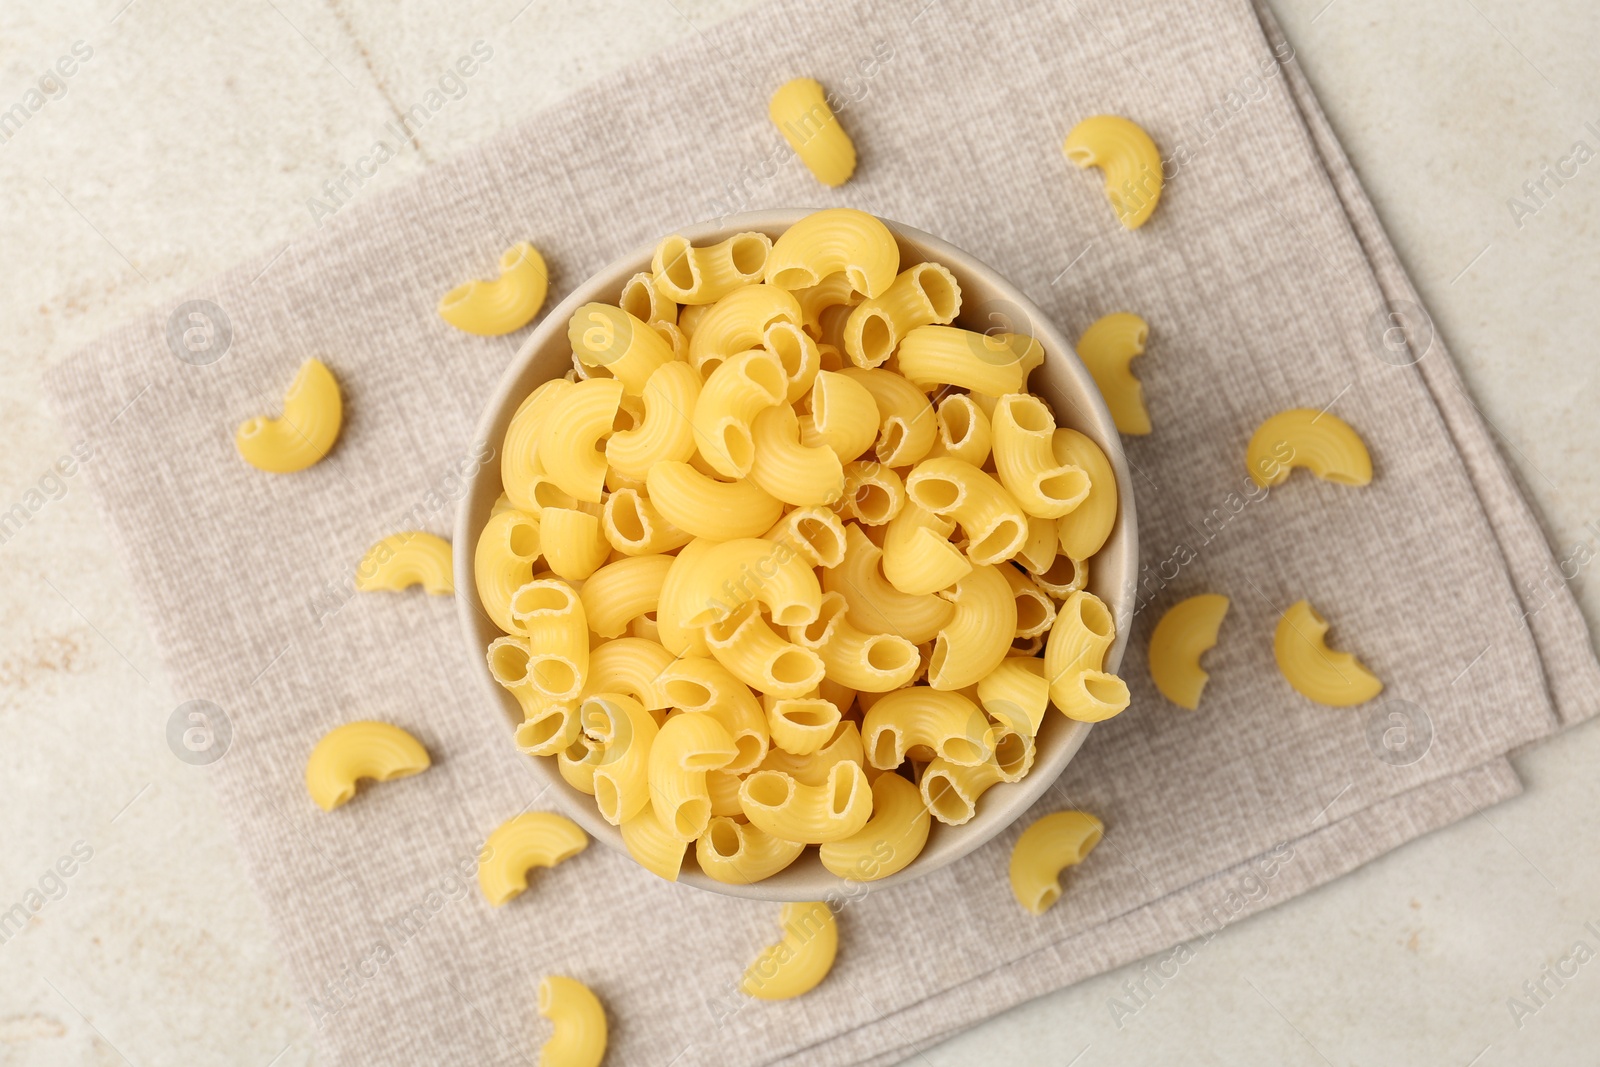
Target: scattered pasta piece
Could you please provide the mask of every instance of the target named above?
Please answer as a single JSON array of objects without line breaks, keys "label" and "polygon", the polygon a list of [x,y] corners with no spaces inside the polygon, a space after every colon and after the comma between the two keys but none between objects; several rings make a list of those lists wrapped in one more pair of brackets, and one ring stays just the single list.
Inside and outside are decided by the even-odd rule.
[{"label": "scattered pasta piece", "polygon": [[541,979],[537,993],[539,1014],[553,1023],[553,1036],[540,1049],[539,1067],[599,1067],[606,1051],[608,1030],[604,1009],[595,994],[584,984],[565,976],[549,975]]},{"label": "scattered pasta piece", "polygon": [[500,276],[493,281],[472,280],[452,289],[439,300],[438,312],[447,323],[465,332],[486,336],[495,336],[514,332],[530,323],[543,305],[548,290],[548,276],[545,261],[537,250],[526,241],[509,248],[500,258]]},{"label": "scattered pasta piece", "polygon": [[478,867],[478,881],[485,898],[497,908],[527,890],[527,873],[531,867],[551,868],[582,852],[589,840],[579,825],[566,817],[550,812],[525,812],[500,825],[488,838]]},{"label": "scattered pasta piece", "polygon": [[1153,427],[1144,400],[1141,381],[1131,373],[1130,360],[1143,354],[1149,331],[1145,320],[1131,313],[1119,312],[1106,315],[1092,324],[1079,339],[1076,352],[1095,380],[1120,433],[1131,435],[1148,435]]},{"label": "scattered pasta piece", "polygon": [[1013,846],[1010,863],[1010,881],[1015,898],[1030,914],[1041,915],[1055,904],[1063,893],[1059,878],[1061,870],[1082,862],[1103,837],[1103,825],[1097,817],[1080,811],[1062,811],[1043,816],[1030,825],[1020,836]]},{"label": "scattered pasta piece", "polygon": [[816,987],[830,971],[837,953],[838,939],[836,919],[826,902],[785,903],[781,917],[783,939],[766,948],[747,969],[740,985],[741,992],[763,1000],[784,1000],[800,996]]},{"label": "scattered pasta piece", "polygon": [[1263,487],[1275,486],[1286,480],[1294,467],[1303,467],[1322,479],[1345,485],[1364,486],[1371,482],[1373,473],[1370,455],[1360,435],[1347,423],[1328,412],[1301,408],[1283,411],[1262,423],[1252,436],[1247,451],[1247,469],[1254,484]]},{"label": "scattered pasta piece", "polygon": [[840,186],[850,178],[856,166],[856,152],[853,144],[829,106],[822,86],[812,78],[796,78],[782,85],[773,94],[769,103],[769,118],[818,181],[830,187]]},{"label": "scattered pasta piece", "polygon": [[358,780],[365,778],[382,782],[410,776],[426,770],[432,764],[427,751],[411,734],[399,727],[379,721],[356,721],[339,726],[325,734],[313,748],[305,768],[306,786],[313,800],[325,811],[331,811],[349,801],[356,793]]},{"label": "scattered pasta piece", "polygon": [[1349,653],[1331,650],[1324,640],[1330,624],[1305,600],[1299,600],[1284,612],[1275,630],[1274,653],[1279,670],[1294,689],[1311,700],[1325,705],[1341,707],[1361,704],[1376,697],[1383,690],[1383,683]]},{"label": "scattered pasta piece", "polygon": [[1218,594],[1200,594],[1179,602],[1167,610],[1151,632],[1147,659],[1152,678],[1159,691],[1173,703],[1190,710],[1196,710],[1209,676],[1200,664],[1201,655],[1216,645],[1220,627],[1230,605],[1229,597]]},{"label": "scattered pasta piece", "polygon": [[338,436],[342,421],[342,399],[339,386],[329,369],[318,360],[311,359],[302,364],[284,396],[282,415],[278,418],[254,417],[241,424],[235,434],[236,448],[245,461],[260,470],[275,473],[291,473],[306,469],[325,458]]},{"label": "scattered pasta piece", "polygon": [[1068,159],[1080,168],[1099,167],[1103,173],[1106,193],[1122,225],[1129,230],[1142,226],[1154,211],[1161,194],[1163,182],[1163,164],[1157,147],[1146,131],[1128,119],[1113,115],[1099,115],[1081,121],[1068,135],[1063,146]]},{"label": "scattered pasta piece", "polygon": [[454,592],[451,544],[440,537],[423,531],[407,531],[384,538],[370,548],[356,568],[355,588],[360,591],[398,591],[420,584],[428,595],[451,596]]}]

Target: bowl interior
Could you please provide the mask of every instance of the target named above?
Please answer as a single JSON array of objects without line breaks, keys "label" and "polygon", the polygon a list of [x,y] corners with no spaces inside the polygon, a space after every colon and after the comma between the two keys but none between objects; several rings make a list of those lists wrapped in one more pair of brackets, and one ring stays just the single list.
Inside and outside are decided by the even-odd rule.
[{"label": "bowl interior", "polygon": [[[1046,361],[1030,375],[1029,389],[1049,402],[1060,424],[1073,427],[1095,440],[1110,458],[1119,486],[1119,514],[1110,538],[1090,566],[1088,588],[1112,609],[1118,633],[1107,657],[1107,671],[1117,670],[1126,644],[1137,565],[1136,526],[1128,469],[1118,434],[1096,386],[1069,343],[1035,305],[987,265],[931,235],[885,219],[900,245],[903,266],[935,259],[955,273],[962,290],[962,312],[956,324],[971,329],[1020,331],[1038,339],[1046,351]],[[489,675],[483,650],[501,633],[479,608],[472,570],[474,545],[502,488],[497,451],[518,404],[540,383],[565,374],[572,365],[566,325],[577,307],[592,301],[614,303],[628,277],[649,267],[654,245],[619,259],[574,289],[560,304],[550,310],[513,359],[482,415],[474,439],[489,442],[497,459],[478,468],[458,513],[454,536],[455,578],[466,648],[487,699],[503,709],[509,729],[522,721],[520,706]],[[871,884],[885,886],[907,881],[947,865],[991,839],[1031,805],[1054,782],[1084,740],[1091,726],[1050,714],[1038,740],[1035,766],[1021,782],[994,786],[980,799],[976,816],[958,828],[935,823],[924,851],[902,871]],[[689,848],[679,881],[719,893],[775,901],[821,900],[847,890],[849,883],[827,871],[811,849],[791,867],[761,882],[741,887],[714,881],[700,871]],[[620,832],[600,816],[592,799],[562,780],[552,760],[530,757],[562,808],[592,836],[625,853]],[[790,210],[747,213],[677,231],[696,244],[716,242],[738,232],[761,231],[775,238],[808,211]]]}]

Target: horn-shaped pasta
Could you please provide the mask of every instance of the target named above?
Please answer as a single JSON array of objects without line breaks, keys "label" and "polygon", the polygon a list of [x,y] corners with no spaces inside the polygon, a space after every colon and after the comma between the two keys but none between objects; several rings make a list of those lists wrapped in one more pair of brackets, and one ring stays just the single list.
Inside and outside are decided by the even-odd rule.
[{"label": "horn-shaped pasta", "polygon": [[760,1000],[783,1000],[799,996],[816,987],[830,971],[837,953],[838,937],[836,922],[827,902],[785,903],[781,915],[783,937],[779,942],[767,947],[745,972],[739,988],[746,994]]},{"label": "horn-shaped pasta", "polygon": [[842,760],[830,767],[825,783],[815,786],[804,784],[782,771],[764,769],[753,772],[744,779],[740,789],[741,808],[751,823],[765,832],[785,840],[813,844],[842,840],[856,834],[870,817],[872,806],[871,790],[862,765]]},{"label": "horn-shaped pasta", "polygon": [[692,535],[678,529],[663,517],[645,493],[633,488],[622,488],[610,493],[603,506],[601,516],[602,533],[612,548],[624,554],[637,555],[668,553],[687,544],[693,539]]},{"label": "horn-shaped pasta", "polygon": [[1064,869],[1082,862],[1103,837],[1104,827],[1098,818],[1082,811],[1063,811],[1046,815],[1033,822],[1018,838],[1012,849],[1009,870],[1009,878],[1014,895],[1020,904],[1033,915],[1041,915],[1058,901],[1062,893],[1059,875]]},{"label": "horn-shaped pasta", "polygon": [[1081,336],[1077,345],[1077,354],[1094,379],[1120,433],[1131,435],[1148,435],[1152,428],[1139,379],[1131,373],[1130,362],[1144,353],[1149,330],[1145,321],[1137,315],[1118,311],[1098,319]]},{"label": "horn-shaped pasta", "polygon": [[388,781],[413,775],[428,769],[431,763],[427,751],[412,735],[398,726],[378,721],[356,721],[339,726],[325,734],[312,749],[305,768],[305,780],[308,791],[315,803],[325,811],[331,811],[349,801],[355,795],[359,779]]},{"label": "horn-shaped pasta", "polygon": [[993,418],[993,454],[1000,481],[1030,517],[1061,518],[1083,503],[1091,490],[1088,473],[1075,465],[1057,463],[1054,453],[1052,439],[1056,428],[1054,417],[1042,400],[1030,394],[1009,394],[998,399]]},{"label": "horn-shaped pasta", "polygon": [[928,668],[928,685],[939,690],[960,689],[978,682],[1004,659],[1017,632],[1017,605],[1010,586],[1000,568],[1008,565],[976,567],[949,591],[939,594],[955,606],[954,616],[937,635]]},{"label": "horn-shaped pasta", "polygon": [[598,999],[585,985],[568,977],[549,975],[541,979],[537,993],[539,1014],[553,1022],[553,1036],[540,1050],[540,1067],[600,1067],[607,1045],[607,1025],[604,1010]]},{"label": "horn-shaped pasta", "polygon": [[738,678],[754,689],[778,697],[800,697],[813,690],[824,677],[825,667],[821,658],[815,651],[795,644],[778,635],[766,621],[755,603],[751,602],[705,626],[706,640],[713,656]]},{"label": "horn-shaped pasta", "polygon": [[742,779],[740,775],[726,770],[707,772],[707,787],[711,802],[712,818],[723,817],[743,817],[738,794]]},{"label": "horn-shaped pasta", "polygon": [[783,502],[797,506],[826,505],[838,500],[844,489],[844,469],[837,455],[827,446],[810,447],[801,443],[798,418],[790,406],[783,404],[767,408],[758,415],[751,427],[754,452],[748,478],[766,492]]},{"label": "horn-shaped pasta", "polygon": [[826,783],[834,765],[845,762],[864,765],[865,757],[860,731],[855,722],[845,719],[838,726],[832,739],[815,753],[797,756],[774,747],[769,750],[759,765],[759,769],[781,771],[804,785],[820,786]]},{"label": "horn-shaped pasta", "polygon": [[544,471],[537,454],[541,427],[545,416],[559,401],[563,393],[574,384],[561,379],[554,379],[539,386],[520,404],[509,425],[503,441],[501,463],[502,484],[511,505],[535,515],[545,506],[571,506],[571,496],[560,490]]},{"label": "horn-shaped pasta", "polygon": [[906,499],[904,484],[898,473],[884,463],[868,460],[857,460],[845,465],[842,471],[843,482],[841,495],[837,505],[841,518],[856,520],[866,525],[881,526],[892,520],[905,507]]},{"label": "horn-shaped pasta", "polygon": [[1250,476],[1256,485],[1266,487],[1282,484],[1295,467],[1303,467],[1322,479],[1344,485],[1363,486],[1372,482],[1372,464],[1370,455],[1359,434],[1347,423],[1328,412],[1301,408],[1284,411],[1264,421],[1253,434],[1247,450],[1247,464]]},{"label": "horn-shaped pasta", "polygon": [[577,508],[546,507],[541,513],[540,545],[549,568],[560,577],[574,582],[589,578],[604,562],[612,548],[605,536],[600,518],[589,511]]},{"label": "horn-shaped pasta", "polygon": [[992,444],[992,427],[990,417],[969,393],[953,393],[940,400],[936,408],[936,423],[937,431],[934,443],[926,458],[948,456],[963,460],[981,468],[989,460]]},{"label": "horn-shaped pasta", "polygon": [[528,889],[527,873],[533,867],[552,868],[583,851],[589,842],[587,836],[573,820],[552,812],[526,812],[513,817],[500,825],[487,838],[479,863],[477,877],[482,892],[491,905],[499,907]]},{"label": "horn-shaped pasta", "polygon": [[602,816],[614,826],[634,817],[650,800],[649,773],[649,752],[658,732],[657,722],[636,700],[619,693],[602,693],[584,697],[579,712],[583,732],[599,744],[603,751],[593,776],[597,806]]},{"label": "horn-shaped pasta", "polygon": [[1001,332],[990,334],[941,325],[927,325],[911,330],[900,343],[896,353],[899,372],[915,386],[928,390],[948,385],[993,397],[1023,392],[1028,376],[1043,359],[1043,348],[1037,340],[1025,334]]},{"label": "horn-shaped pasta", "polygon": [[872,395],[863,385],[836,371],[820,371],[816,377],[810,393],[810,411],[800,418],[801,441],[808,446],[824,445],[832,449],[841,462],[847,463],[861,456],[877,439],[880,420],[877,404]]},{"label": "horn-shaped pasta", "polygon": [[516,697],[525,719],[515,729],[515,744],[519,750],[530,755],[548,756],[555,755],[573,743],[579,732],[575,701],[553,698],[537,689],[530,678],[532,653],[526,638],[508,636],[492,641],[485,653],[492,678]]},{"label": "horn-shaped pasta", "polygon": [[1154,211],[1161,194],[1163,182],[1163,166],[1158,147],[1142,128],[1128,119],[1113,115],[1097,115],[1077,123],[1062,145],[1067,158],[1079,168],[1099,167],[1103,173],[1105,191],[1121,224],[1129,230],[1142,226]]},{"label": "horn-shaped pasta", "polygon": [[932,324],[947,324],[955,319],[961,307],[960,285],[948,269],[934,262],[923,262],[902,271],[885,292],[856,306],[845,323],[843,334],[845,349],[852,362],[859,367],[878,367],[892,354],[900,341],[916,328]]},{"label": "horn-shaped pasta", "polygon": [[540,427],[537,461],[559,488],[579,501],[597,503],[601,502],[606,473],[606,457],[598,448],[602,439],[611,433],[623,394],[623,382],[613,378],[596,378],[576,383],[562,393],[559,401],[545,412]]},{"label": "horn-shaped pasta", "polygon": [[752,425],[757,415],[776,404],[784,404],[786,381],[782,365],[774,355],[762,349],[753,349],[732,356],[718,365],[708,376],[693,409],[693,428],[698,452],[716,473],[729,478],[742,478],[748,476],[754,457]]},{"label": "horn-shaped pasta", "polygon": [[591,649],[584,695],[600,692],[621,692],[636,699],[649,711],[663,710],[671,706],[662,677],[664,671],[675,662],[675,657],[656,641],[632,636],[607,641]]},{"label": "horn-shaped pasta", "polygon": [[700,550],[683,566],[683,591],[675,593],[685,626],[704,626],[733,614],[746,604],[757,601],[767,608],[774,623],[780,626],[803,625],[817,619],[823,592],[810,562],[788,543],[760,538],[742,538],[719,543],[711,550]]},{"label": "horn-shaped pasta", "polygon": [[531,651],[528,678],[537,690],[556,700],[571,700],[580,695],[589,665],[589,644],[587,616],[578,593],[566,582],[556,579],[538,579],[526,583],[512,595],[510,607],[512,617],[528,640]]},{"label": "horn-shaped pasta", "polygon": [[525,721],[517,726],[514,738],[517,750],[531,756],[554,756],[569,748],[581,736],[576,702],[570,701],[557,701],[541,694],[529,686],[526,691],[532,699],[524,703]]},{"label": "horn-shaped pasta", "polygon": [[1063,714],[1076,721],[1097,722],[1112,717],[1126,709],[1130,701],[1130,694],[1124,681],[1115,675],[1096,670],[1085,670],[1069,674],[1058,680],[1051,681],[1051,700]]},{"label": "horn-shaped pasta", "polygon": [[1056,560],[1059,550],[1057,522],[1029,515],[1027,537],[1013,559],[1036,576],[1047,570]]},{"label": "horn-shaped pasta", "polygon": [[926,686],[915,685],[885,694],[864,715],[861,731],[868,764],[880,770],[891,770],[903,763],[914,749],[926,749],[935,756],[961,766],[974,766],[989,759],[994,749],[995,731],[976,704],[960,693],[936,690]]},{"label": "horn-shaped pasta", "polygon": [[838,373],[864,387],[873,398],[878,410],[879,436],[874,455],[889,467],[903,467],[916,463],[928,454],[936,439],[937,425],[933,407],[921,390],[901,376],[886,370],[848,367]]},{"label": "horn-shaped pasta", "polygon": [[579,791],[591,796],[595,794],[594,775],[604,757],[604,747],[580,732],[572,744],[557,754],[557,768],[563,780]]},{"label": "horn-shaped pasta", "polygon": [[769,731],[772,743],[784,751],[794,755],[809,755],[818,751],[832,739],[841,721],[841,709],[829,701],[818,696],[808,696],[796,698],[779,698],[765,696],[763,700],[766,707]]},{"label": "horn-shaped pasta", "polygon": [[960,525],[968,540],[967,556],[975,564],[994,564],[1012,558],[1026,542],[1029,528],[1027,515],[1016,499],[994,477],[964,461],[946,457],[924,461],[916,466],[905,482],[909,500],[930,512],[952,519]]},{"label": "horn-shaped pasta", "polygon": [[1274,654],[1279,670],[1295,690],[1313,701],[1330,706],[1351,706],[1371,700],[1383,690],[1383,683],[1350,653],[1335,651],[1324,640],[1330,624],[1303,598],[1291,606],[1280,618],[1274,637]]},{"label": "horn-shaped pasta", "polygon": [[[761,281],[773,246],[770,238],[760,232],[743,232],[713,245],[696,248],[680,235],[670,235],[657,244],[652,261],[652,269],[656,285],[665,296],[683,305],[710,305],[737,288]],[[678,323],[692,336],[696,324],[683,325],[683,314],[693,309],[685,307]]]},{"label": "horn-shaped pasta", "polygon": [[719,816],[711,819],[706,830],[696,841],[695,849],[698,866],[708,877],[726,884],[751,884],[771,876],[791,865],[805,849],[804,843],[787,841],[773,836],[752,825],[738,822],[731,817]]},{"label": "horn-shaped pasta", "polygon": [[326,457],[338,436],[342,421],[342,398],[338,384],[327,366],[312,358],[301,365],[285,394],[280,418],[255,417],[242,422],[235,434],[236,449],[246,462],[260,470],[275,473],[292,473],[308,468]]},{"label": "horn-shaped pasta", "polygon": [[790,511],[775,525],[762,536],[766,539],[778,543],[788,544],[813,567],[836,567],[843,561],[845,550],[845,533],[843,524],[836,513],[823,506],[802,506]]},{"label": "horn-shaped pasta", "polygon": [[954,615],[954,606],[935,595],[916,596],[900,592],[885,577],[880,566],[882,552],[855,525],[846,527],[846,556],[839,566],[824,571],[822,582],[824,590],[841,594],[849,605],[849,620],[865,632],[894,634],[916,644],[932,640]]},{"label": "horn-shaped pasta", "polygon": [[884,575],[897,590],[912,595],[927,595],[949,588],[972,571],[972,564],[949,540],[955,526],[954,522],[909,502],[886,526],[882,549]]},{"label": "horn-shaped pasta", "polygon": [[653,276],[647,272],[640,272],[633,275],[624,283],[618,302],[619,307],[635,318],[650,324],[669,324],[675,327],[679,311],[677,304],[656,285]]},{"label": "horn-shaped pasta", "polygon": [[687,625],[687,619],[705,606],[703,600],[697,603],[693,581],[696,570],[716,551],[719,543],[701,538],[694,538],[679,551],[669,569],[660,594],[657,621],[660,643],[675,656],[689,655],[710,656],[703,627]]},{"label": "horn-shaped pasta", "polygon": [[573,315],[568,324],[568,339],[577,362],[591,371],[609,376],[590,380],[607,380],[613,377],[619,384],[619,390],[635,396],[642,395],[648,381],[657,369],[672,362],[674,355],[671,343],[648,323],[615,306],[597,302],[583,305]]},{"label": "horn-shaped pasta", "polygon": [[1064,598],[1084,588],[1087,583],[1088,573],[1088,560],[1074,559],[1066,554],[1057,554],[1045,569],[1034,574],[1034,579],[1043,590],[1051,596],[1057,598]]},{"label": "horn-shaped pasta", "polygon": [[828,104],[822,86],[813,78],[797,78],[785,83],[774,92],[769,101],[769,118],[815,178],[824,185],[835,188],[847,181],[853,173],[856,163],[855,147]]},{"label": "horn-shaped pasta", "polygon": [[829,677],[855,691],[884,692],[909,684],[920,668],[919,654],[916,645],[900,636],[884,633],[867,633],[851,623],[848,617],[848,603],[842,594],[832,591],[825,593],[818,619],[807,625],[789,627],[792,641],[819,652]]},{"label": "horn-shaped pasta", "polygon": [[1151,632],[1147,660],[1152,678],[1159,691],[1173,703],[1190,710],[1196,710],[1209,675],[1199,664],[1202,654],[1216,645],[1220,627],[1230,605],[1229,597],[1217,594],[1201,594],[1178,602],[1166,611]]},{"label": "horn-shaped pasta", "polygon": [[648,773],[650,803],[663,828],[670,834],[685,842],[701,836],[711,816],[711,803],[706,784],[706,772],[721,769],[737,758],[738,752],[728,731],[712,715],[685,712],[670,716],[660,728],[649,750]]},{"label": "horn-shaped pasta", "polygon": [[709,657],[686,655],[677,658],[661,672],[660,683],[671,706],[684,712],[712,716],[722,725],[734,742],[738,755],[721,770],[731,773],[744,773],[755,768],[768,754],[770,739],[766,715],[761,705],[749,688],[725,667]]},{"label": "horn-shaped pasta", "polygon": [[893,283],[899,268],[899,249],[893,234],[881,220],[864,212],[846,207],[816,211],[790,226],[774,244],[766,263],[765,278],[769,284],[788,290],[805,289],[816,285],[829,275],[843,270],[854,290],[870,298],[880,295]]},{"label": "horn-shaped pasta", "polygon": [[863,299],[862,295],[854,290],[847,276],[841,271],[827,276],[817,285],[793,291],[802,308],[802,326],[814,337],[822,341],[822,315],[828,310],[843,306],[847,311]]},{"label": "horn-shaped pasta", "polygon": [[976,684],[977,698],[987,714],[996,719],[1007,721],[1015,727],[1025,723],[1029,736],[1037,736],[1049,705],[1049,681],[1045,674],[1044,661],[1032,656],[1010,656]]},{"label": "horn-shaped pasta", "polygon": [[491,516],[480,533],[474,556],[474,575],[480,602],[485,613],[505,633],[522,633],[520,624],[511,617],[510,606],[512,595],[532,578],[534,564],[541,554],[540,524],[534,516],[513,509]]},{"label": "horn-shaped pasta", "polygon": [[858,833],[842,841],[826,843],[819,847],[819,857],[823,866],[836,876],[853,881],[872,881],[887,877],[904,869],[925,847],[932,821],[916,785],[896,773],[883,773],[872,782],[873,815]]},{"label": "horn-shaped pasta", "polygon": [[530,243],[520,242],[503,253],[500,259],[500,276],[494,281],[473,280],[451,289],[439,301],[437,312],[450,325],[465,332],[485,336],[503,335],[520,329],[532,321],[544,303],[548,288],[548,274],[544,258]]},{"label": "horn-shaped pasta", "polygon": [[778,360],[784,371],[786,379],[786,400],[790,405],[799,402],[813,387],[816,377],[823,368],[823,356],[820,346],[795,323],[781,322],[768,327],[762,338],[762,345]]},{"label": "horn-shaped pasta", "polygon": [[1061,605],[1047,641],[1044,659],[1044,672],[1050,683],[1052,699],[1066,712],[1068,704],[1081,698],[1077,676],[1101,671],[1106,654],[1115,637],[1115,623],[1110,611],[1100,599],[1084,590],[1072,593]]},{"label": "horn-shaped pasta", "polygon": [[403,590],[413,585],[421,585],[427,594],[448,596],[454,593],[451,544],[436,535],[422,531],[407,531],[384,538],[370,548],[356,567],[355,588],[360,591]]},{"label": "horn-shaped pasta", "polygon": [[923,771],[919,785],[921,797],[932,817],[947,825],[962,825],[974,818],[978,798],[991,787],[1005,780],[997,763],[992,758],[972,766],[958,765],[941,757],[930,762]]},{"label": "horn-shaped pasta", "polygon": [[668,830],[657,816],[652,805],[647,803],[637,814],[619,826],[624,845],[630,855],[647,870],[668,881],[677,881],[687,846],[686,842]]},{"label": "horn-shaped pasta", "polygon": [[1080,467],[1089,477],[1090,491],[1078,506],[1058,521],[1058,537],[1062,552],[1073,560],[1087,560],[1098,552],[1108,538],[1115,523],[1118,509],[1117,485],[1110,462],[1099,446],[1087,436],[1069,428],[1057,428],[1052,437],[1053,451],[1058,464]]},{"label": "horn-shaped pasta", "polygon": [[669,555],[649,555],[624,558],[600,567],[588,577],[579,595],[584,605],[589,628],[595,633],[607,639],[620,638],[633,618],[656,612],[665,577],[674,560]]},{"label": "horn-shaped pasta", "polygon": [[783,504],[750,481],[719,481],[702,473],[687,463],[663,462],[652,467],[646,480],[649,497],[661,515],[676,527],[694,536],[720,540],[757,536],[772,527],[782,515]]},{"label": "horn-shaped pasta", "polygon": [[1017,612],[1017,630],[1014,637],[1031,637],[1048,632],[1057,617],[1057,609],[1050,596],[1031,575],[1009,564],[1000,564],[999,568],[1011,589]]},{"label": "horn-shaped pasta", "polygon": [[701,375],[708,377],[714,367],[739,353],[761,346],[770,326],[781,323],[800,324],[803,311],[794,295],[784,290],[765,285],[747,285],[729,292],[699,318],[690,341],[688,360]]},{"label": "horn-shaped pasta", "polygon": [[670,362],[655,370],[643,387],[644,416],[638,427],[613,433],[606,443],[605,460],[618,472],[629,478],[645,479],[651,466],[662,461],[687,461],[695,452],[694,428],[691,416],[701,392],[701,380],[693,368],[682,362]]}]

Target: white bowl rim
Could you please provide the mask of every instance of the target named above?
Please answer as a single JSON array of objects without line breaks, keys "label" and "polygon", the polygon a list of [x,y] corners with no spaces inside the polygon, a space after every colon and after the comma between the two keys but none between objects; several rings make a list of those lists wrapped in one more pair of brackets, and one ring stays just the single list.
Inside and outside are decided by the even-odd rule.
[{"label": "white bowl rim", "polygon": [[[480,523],[471,522],[477,512],[484,516],[501,490],[498,426],[525,396],[529,388],[519,385],[530,364],[555,337],[564,340],[568,321],[579,306],[594,301],[614,303],[626,278],[649,267],[658,239],[610,262],[577,285],[542,318],[508,364],[480,416],[472,440],[492,445],[491,457],[474,471],[456,512],[453,560],[458,614],[470,659],[485,694],[509,716],[514,700],[491,678],[484,655],[484,625],[492,627],[477,605],[473,563]],[[1027,317],[1029,332],[1045,346],[1046,356],[1073,383],[1074,426],[1097,442],[1110,460],[1118,485],[1118,518],[1096,564],[1109,551],[1119,564],[1115,580],[1109,586],[1091,569],[1090,583],[1099,586],[1116,622],[1116,635],[1103,668],[1114,673],[1121,664],[1132,617],[1138,561],[1136,513],[1126,456],[1110,413],[1076,351],[1047,315],[999,272],[967,252],[917,228],[883,218],[900,243],[918,245],[960,278],[974,277]],[[769,901],[833,900],[908,882],[954,863],[1000,834],[1051,787],[1082,745],[1092,724],[1066,720],[1066,739],[1046,760],[1041,759],[1021,782],[1006,784],[984,795],[994,800],[962,827],[936,826],[928,848],[901,871],[866,883],[844,879],[824,869],[813,852],[771,878],[743,886],[715,881],[697,868],[690,848],[678,882],[720,894]],[[603,820],[591,798],[571,787],[545,759],[534,759],[534,770],[563,811],[589,834],[636,863],[627,852],[618,828]],[[750,230],[775,235],[816,209],[772,209],[734,214],[671,231],[698,245]]]}]

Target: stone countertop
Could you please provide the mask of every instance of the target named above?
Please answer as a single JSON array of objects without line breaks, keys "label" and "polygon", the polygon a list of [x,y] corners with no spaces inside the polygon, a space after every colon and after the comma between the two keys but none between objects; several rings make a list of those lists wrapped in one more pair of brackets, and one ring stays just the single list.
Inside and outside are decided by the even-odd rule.
[{"label": "stone countertop", "polygon": [[[0,911],[37,889],[47,897],[26,931],[0,944],[0,1064],[234,1064],[287,1067],[314,1062],[311,1032],[201,770],[174,759],[164,729],[177,704],[82,478],[52,478],[49,468],[73,449],[42,400],[43,369],[122,320],[256,253],[284,246],[316,226],[306,201],[366,151],[393,114],[418,101],[475,39],[492,42],[494,60],[356,194],[390,186],[631,60],[750,6],[750,0],[511,0],[397,5],[369,0],[69,0],[0,8],[0,112],[23,100],[48,69],[71,72],[0,146],[0,310],[8,327],[0,336],[0,511],[38,490],[45,502],[0,548],[0,781]],[[1172,977],[1154,980],[1139,963],[1032,1002],[913,1059],[931,1067],[993,1062],[1019,1065],[1216,1063],[1591,1064],[1600,1038],[1600,963],[1572,963],[1576,941],[1600,951],[1600,725],[1591,722],[1516,758],[1528,792],[1220,934]],[[1584,559],[1600,547],[1600,389],[1593,352],[1599,327],[1600,105],[1600,8],[1588,0],[1418,0],[1401,8],[1371,0],[1274,0],[1273,5],[1490,425],[1542,512],[1559,558]],[[1573,581],[1591,624],[1600,620],[1600,588],[1580,572]],[[1546,994],[1530,1001],[1522,984],[1543,981]],[[1558,983],[1544,968],[1578,969]]]}]

